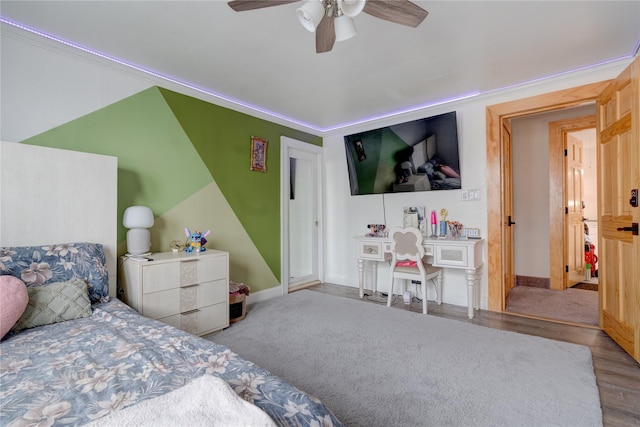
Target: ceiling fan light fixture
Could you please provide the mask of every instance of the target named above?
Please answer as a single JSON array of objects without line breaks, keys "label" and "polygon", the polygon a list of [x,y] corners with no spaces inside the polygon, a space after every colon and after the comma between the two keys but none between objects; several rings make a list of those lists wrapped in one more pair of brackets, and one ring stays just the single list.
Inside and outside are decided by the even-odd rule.
[{"label": "ceiling fan light fixture", "polygon": [[346,16],[351,18],[357,16],[364,8],[366,1],[364,0],[337,0],[338,7],[342,12],[342,14]]},{"label": "ceiling fan light fixture", "polygon": [[353,37],[357,34],[357,30],[354,22],[351,18],[345,15],[342,15],[335,18],[335,31],[336,41],[343,41]]},{"label": "ceiling fan light fixture", "polygon": [[310,0],[296,10],[296,14],[300,22],[304,28],[311,32],[315,32],[316,29],[325,14],[325,8],[321,0]]}]

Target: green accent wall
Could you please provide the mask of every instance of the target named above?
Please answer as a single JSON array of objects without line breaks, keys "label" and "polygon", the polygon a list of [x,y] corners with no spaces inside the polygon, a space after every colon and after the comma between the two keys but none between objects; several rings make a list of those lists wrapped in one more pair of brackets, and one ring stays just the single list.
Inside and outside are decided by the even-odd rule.
[{"label": "green accent wall", "polygon": [[[164,89],[160,89],[167,102],[235,213],[256,246],[275,275],[280,279],[280,137],[285,136],[317,145],[322,145],[321,138],[254,117],[246,114],[240,113],[188,96]],[[250,171],[250,148],[252,135],[267,140],[267,173]]]},{"label": "green accent wall", "polygon": [[189,195],[197,191],[212,181],[212,177],[157,88],[151,88],[26,140],[24,143],[114,156],[118,157],[118,242],[124,241],[127,230],[122,226],[122,215],[127,206],[140,205],[150,206],[157,218]]},{"label": "green accent wall", "polygon": [[[136,205],[150,206],[157,220],[164,214],[214,181],[275,277],[280,278],[280,136],[286,136],[316,145],[322,145],[322,138],[158,87],[152,87],[101,109],[23,141],[24,143],[114,156],[118,157],[118,219],[118,242],[124,242],[126,230],[120,223],[125,207]],[[251,135],[268,139],[267,173],[250,171],[250,147]],[[213,236],[217,227],[225,227],[211,218]],[[151,247],[156,251],[169,249]],[[185,227],[199,226],[185,223]],[[223,246],[215,249],[227,250]]]}]

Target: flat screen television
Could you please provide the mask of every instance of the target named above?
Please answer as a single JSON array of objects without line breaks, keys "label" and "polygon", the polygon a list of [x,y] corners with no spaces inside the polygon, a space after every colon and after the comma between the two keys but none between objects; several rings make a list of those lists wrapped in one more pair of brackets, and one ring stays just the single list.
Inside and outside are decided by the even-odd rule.
[{"label": "flat screen television", "polygon": [[439,115],[390,126],[344,136],[351,195],[461,189],[458,144],[457,119],[455,111]]}]

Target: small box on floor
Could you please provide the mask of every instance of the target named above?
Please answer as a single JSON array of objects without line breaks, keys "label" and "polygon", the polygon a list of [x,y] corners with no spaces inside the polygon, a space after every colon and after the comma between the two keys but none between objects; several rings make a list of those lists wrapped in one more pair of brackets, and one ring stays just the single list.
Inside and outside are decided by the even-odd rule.
[{"label": "small box on floor", "polygon": [[230,323],[238,322],[246,317],[246,298],[250,292],[250,287],[242,283],[236,283],[230,280],[229,287],[229,319]]}]

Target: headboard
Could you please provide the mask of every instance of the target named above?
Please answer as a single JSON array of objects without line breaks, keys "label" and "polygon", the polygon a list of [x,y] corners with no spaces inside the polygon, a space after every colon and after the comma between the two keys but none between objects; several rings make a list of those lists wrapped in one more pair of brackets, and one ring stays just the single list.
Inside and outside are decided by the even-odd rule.
[{"label": "headboard", "polygon": [[23,144],[0,141],[0,246],[33,246],[58,243],[89,242],[103,243],[109,276],[109,295],[115,298],[117,275],[116,267],[117,239],[117,157],[108,156]]}]

